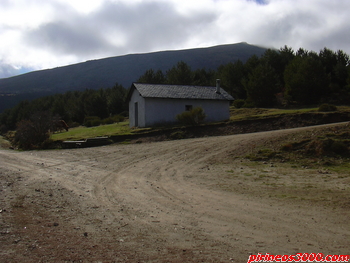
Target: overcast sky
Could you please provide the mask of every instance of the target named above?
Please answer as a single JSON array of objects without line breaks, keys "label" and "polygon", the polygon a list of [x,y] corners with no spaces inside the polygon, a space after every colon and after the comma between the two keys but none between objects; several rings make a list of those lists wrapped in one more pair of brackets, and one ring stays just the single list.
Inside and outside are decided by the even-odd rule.
[{"label": "overcast sky", "polygon": [[7,77],[34,70],[50,68],[76,63],[88,60],[134,53],[144,53],[156,51],[184,49],[242,42],[267,47],[280,48],[286,45],[296,50],[300,47],[318,52],[325,47],[335,50],[342,50],[350,55],[350,0],[344,0],[0,0],[0,78]]}]

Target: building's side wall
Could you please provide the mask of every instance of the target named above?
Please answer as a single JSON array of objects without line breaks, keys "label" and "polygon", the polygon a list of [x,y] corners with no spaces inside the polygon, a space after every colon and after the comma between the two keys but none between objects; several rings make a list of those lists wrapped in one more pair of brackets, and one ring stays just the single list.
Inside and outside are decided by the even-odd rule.
[{"label": "building's side wall", "polygon": [[135,103],[137,103],[138,107],[138,114],[137,112],[138,118],[138,127],[145,127],[145,100],[136,89],[134,90],[129,102],[129,125],[130,127],[134,127],[136,126],[135,119]]},{"label": "building's side wall", "polygon": [[[191,105],[193,108],[198,107],[202,107],[206,115],[205,122],[213,122],[226,120],[230,118],[229,111],[229,101],[204,100],[170,99],[162,99],[146,98],[145,101],[145,126],[150,126],[161,124],[172,123],[176,122],[176,115],[181,113],[186,110],[186,105]],[[144,126],[140,126],[140,122],[138,127],[144,127]]]}]

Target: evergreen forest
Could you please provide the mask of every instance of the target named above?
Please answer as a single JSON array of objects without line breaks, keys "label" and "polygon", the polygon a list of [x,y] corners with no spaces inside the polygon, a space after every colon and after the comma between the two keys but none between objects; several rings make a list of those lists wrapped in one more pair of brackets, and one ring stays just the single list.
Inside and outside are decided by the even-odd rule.
[{"label": "evergreen forest", "polygon": [[[221,87],[235,98],[234,106],[238,108],[243,107],[302,107],[313,106],[325,103],[337,105],[350,105],[350,74],[349,55],[340,50],[335,51],[325,48],[318,53],[301,48],[296,51],[286,46],[277,50],[268,49],[261,57],[255,56],[250,57],[245,63],[238,61],[219,66],[216,70],[207,70],[204,64],[202,69],[192,70],[184,61],[180,61],[166,72],[159,70],[149,69],[141,76],[135,76],[135,82],[154,84],[175,84],[184,85],[215,86],[216,79],[221,79]],[[14,107],[6,110],[0,116],[1,133],[16,129],[16,125],[20,122],[28,119],[38,112],[45,112],[64,120],[70,124],[74,123],[78,125],[85,123],[87,119],[95,118],[104,119],[114,116],[127,116],[128,104],[126,100],[128,89],[116,83],[114,87],[108,87],[96,90],[88,89],[84,91],[71,91],[61,94],[44,97],[30,101],[26,100],[22,101]]]}]

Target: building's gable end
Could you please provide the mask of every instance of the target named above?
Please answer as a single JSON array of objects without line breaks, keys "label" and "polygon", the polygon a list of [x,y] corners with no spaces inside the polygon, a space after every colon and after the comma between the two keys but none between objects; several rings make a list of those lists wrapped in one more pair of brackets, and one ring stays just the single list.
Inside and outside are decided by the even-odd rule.
[{"label": "building's gable end", "polygon": [[146,115],[145,108],[145,100],[141,95],[137,89],[135,89],[130,93],[129,106],[129,126],[132,127],[145,127],[145,113]]}]

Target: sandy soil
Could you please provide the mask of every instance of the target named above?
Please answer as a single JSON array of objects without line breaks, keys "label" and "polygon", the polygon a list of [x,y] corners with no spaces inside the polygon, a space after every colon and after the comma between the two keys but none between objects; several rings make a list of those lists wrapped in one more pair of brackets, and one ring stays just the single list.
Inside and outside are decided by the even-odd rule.
[{"label": "sandy soil", "polygon": [[283,163],[250,162],[242,157],[264,145],[307,129],[318,129],[314,127],[228,136],[123,145],[119,144],[102,147],[66,150],[15,152],[8,150],[0,150],[0,176],[1,180],[0,197],[0,262],[246,262],[250,253],[291,254],[299,253],[349,254],[350,242],[349,220],[350,216],[350,177],[348,172],[339,173]]}]

